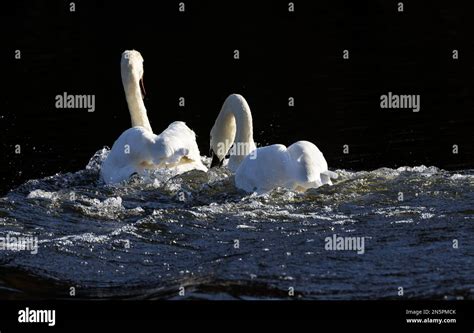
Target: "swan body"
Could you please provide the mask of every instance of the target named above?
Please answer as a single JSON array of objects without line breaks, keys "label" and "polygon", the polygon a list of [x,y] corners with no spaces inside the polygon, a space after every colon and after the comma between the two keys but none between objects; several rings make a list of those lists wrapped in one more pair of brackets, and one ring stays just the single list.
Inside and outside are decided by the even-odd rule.
[{"label": "swan body", "polygon": [[142,174],[149,169],[167,168],[178,174],[195,169],[206,172],[207,168],[202,164],[195,134],[184,122],[178,121],[173,122],[159,135],[153,134],[143,102],[143,94],[140,89],[139,83],[143,76],[143,59],[138,51],[131,50],[123,53],[121,62],[122,80],[131,117],[132,127],[123,132],[113,145],[109,154],[102,164],[101,171],[102,178],[107,184],[119,182],[129,178],[134,173]]},{"label": "swan body", "polygon": [[211,132],[211,149],[214,154],[214,162],[222,162],[233,143],[247,148],[239,149],[238,154],[230,154],[228,168],[235,172],[235,183],[238,188],[248,192],[264,193],[278,187],[282,187],[299,191],[305,191],[310,188],[316,188],[325,184],[332,185],[331,178],[337,178],[337,174],[328,170],[328,165],[322,153],[313,143],[306,141],[299,141],[288,147],[280,144],[276,144],[264,147],[256,148],[253,140],[252,117],[247,103],[241,95],[233,94],[228,97],[225,102]]}]

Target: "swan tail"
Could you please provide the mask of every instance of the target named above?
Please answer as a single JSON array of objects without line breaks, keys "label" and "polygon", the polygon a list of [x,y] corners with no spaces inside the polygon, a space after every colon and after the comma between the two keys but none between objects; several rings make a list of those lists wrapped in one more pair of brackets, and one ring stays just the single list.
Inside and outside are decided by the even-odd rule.
[{"label": "swan tail", "polygon": [[334,172],[327,170],[321,173],[321,174],[329,178],[336,179],[338,178],[338,174]]},{"label": "swan tail", "polygon": [[325,184],[332,185],[332,181],[331,181],[330,177],[324,174],[322,174],[320,175],[321,181],[321,185],[318,186],[320,186]]},{"label": "swan tail", "polygon": [[332,185],[332,183],[331,178],[335,179],[339,176],[337,174],[328,170],[326,170],[320,174],[321,182],[323,184],[327,184]]}]

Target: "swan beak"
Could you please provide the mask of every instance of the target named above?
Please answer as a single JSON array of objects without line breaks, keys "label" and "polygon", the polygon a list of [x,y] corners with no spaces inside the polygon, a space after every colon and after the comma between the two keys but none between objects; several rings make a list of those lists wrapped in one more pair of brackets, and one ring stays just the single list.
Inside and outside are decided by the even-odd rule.
[{"label": "swan beak", "polygon": [[218,157],[214,153],[212,149],[210,152],[211,154],[212,160],[210,168],[217,167],[215,166],[219,167],[222,166],[223,162],[224,161],[220,161]]},{"label": "swan beak", "polygon": [[142,77],[139,82],[140,82],[141,91],[142,95],[143,100],[146,94],[145,88],[144,86],[143,75]]}]

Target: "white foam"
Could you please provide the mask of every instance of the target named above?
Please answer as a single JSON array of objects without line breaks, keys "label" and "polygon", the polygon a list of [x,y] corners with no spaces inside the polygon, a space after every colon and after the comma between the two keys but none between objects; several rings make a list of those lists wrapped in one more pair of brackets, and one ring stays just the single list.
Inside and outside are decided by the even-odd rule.
[{"label": "white foam", "polygon": [[97,151],[91,158],[86,166],[85,170],[94,170],[99,171],[103,161],[105,160],[111,150],[107,147],[102,148],[102,149]]},{"label": "white foam", "polygon": [[474,175],[464,175],[458,174],[454,174],[449,178],[452,180],[460,180],[473,179],[474,177]]},{"label": "white foam", "polygon": [[44,199],[54,200],[58,199],[58,195],[57,192],[50,192],[39,189],[37,189],[32,191],[27,195],[28,200],[29,199],[35,199],[39,198]]}]

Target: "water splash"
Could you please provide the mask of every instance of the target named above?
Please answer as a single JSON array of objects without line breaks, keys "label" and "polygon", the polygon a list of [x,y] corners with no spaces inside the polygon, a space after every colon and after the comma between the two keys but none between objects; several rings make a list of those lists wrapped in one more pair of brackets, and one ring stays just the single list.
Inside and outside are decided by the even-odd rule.
[{"label": "water splash", "polygon": [[[84,169],[73,173],[63,173],[27,182],[0,198],[0,238],[10,234],[38,237],[40,247],[36,255],[18,251],[0,251],[4,279],[0,284],[0,297],[46,297],[63,298],[64,286],[81,285],[85,298],[177,298],[178,286],[188,286],[187,298],[223,299],[286,298],[289,286],[294,287],[298,297],[312,299],[364,299],[397,297],[395,286],[402,285],[411,292],[406,296],[416,298],[473,297],[474,284],[472,268],[474,249],[469,237],[474,230],[474,173],[472,169],[450,172],[433,167],[422,166],[379,169],[372,171],[335,170],[340,175],[335,184],[299,193],[279,188],[263,195],[247,194],[235,188],[233,177],[227,169],[212,169],[207,173],[196,171],[177,176],[165,171],[154,171],[142,177],[136,176],[120,184],[104,185],[99,178],[100,165],[109,152],[107,147],[95,153]],[[325,250],[325,238],[334,235],[366,237],[366,250],[364,256],[351,252],[333,252]],[[41,292],[29,289],[31,279],[44,286]],[[452,247],[454,238],[462,245],[457,250]]]}]

